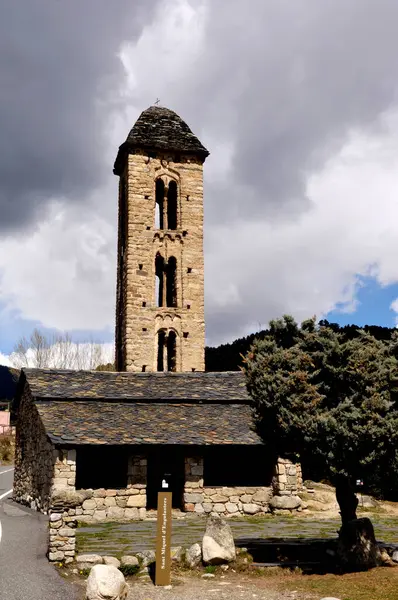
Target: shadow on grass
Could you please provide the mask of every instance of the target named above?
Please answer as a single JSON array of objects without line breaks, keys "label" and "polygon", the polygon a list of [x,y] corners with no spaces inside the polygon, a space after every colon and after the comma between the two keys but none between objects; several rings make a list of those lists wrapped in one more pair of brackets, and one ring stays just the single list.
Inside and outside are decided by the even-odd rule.
[{"label": "shadow on grass", "polygon": [[336,573],[340,572],[336,560],[337,539],[307,538],[240,538],[235,540],[236,547],[245,548],[249,554],[253,557],[253,567],[270,567],[272,566],[291,569],[298,567],[305,574],[317,574]]}]

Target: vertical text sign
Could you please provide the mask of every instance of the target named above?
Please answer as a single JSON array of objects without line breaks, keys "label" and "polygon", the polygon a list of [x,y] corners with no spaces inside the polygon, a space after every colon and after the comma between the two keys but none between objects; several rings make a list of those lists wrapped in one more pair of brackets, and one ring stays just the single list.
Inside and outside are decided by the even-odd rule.
[{"label": "vertical text sign", "polygon": [[158,492],[157,528],[156,563],[155,585],[162,586],[170,585],[171,550],[171,534],[172,512],[172,492]]}]

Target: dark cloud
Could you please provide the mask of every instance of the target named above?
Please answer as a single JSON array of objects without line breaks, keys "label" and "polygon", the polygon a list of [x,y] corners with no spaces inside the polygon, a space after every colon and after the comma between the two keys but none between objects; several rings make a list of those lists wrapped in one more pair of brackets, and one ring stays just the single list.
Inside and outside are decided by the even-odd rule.
[{"label": "dark cloud", "polygon": [[210,3],[204,50],[194,67],[187,105],[198,123],[213,134],[233,140],[234,149],[230,179],[224,191],[216,190],[217,200],[208,210],[213,219],[222,220],[246,217],[250,208],[265,216],[290,218],[290,209],[306,211],[309,206],[304,192],[308,175],[317,171],[342,143],[352,128],[376,127],[379,115],[397,101],[396,57],[398,52],[396,28],[398,21],[398,3],[394,0],[321,0],[259,0],[246,3],[239,0]]},{"label": "dark cloud", "polygon": [[46,204],[50,196],[68,196],[70,200],[80,201],[85,193],[100,185],[112,166],[103,162],[104,151],[103,138],[106,116],[108,94],[119,86],[122,67],[117,53],[124,39],[135,40],[150,17],[157,0],[86,0],[82,2],[78,0],[3,0],[0,10],[0,227],[3,233],[21,228],[33,221],[38,209]]}]

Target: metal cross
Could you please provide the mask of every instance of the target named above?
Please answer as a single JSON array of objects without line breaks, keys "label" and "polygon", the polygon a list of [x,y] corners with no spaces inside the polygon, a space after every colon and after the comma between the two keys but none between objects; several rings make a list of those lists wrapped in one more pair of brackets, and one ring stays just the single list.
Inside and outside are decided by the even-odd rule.
[{"label": "metal cross", "polygon": [[155,100],[155,105],[159,105],[160,100],[158,97],[156,101]]}]

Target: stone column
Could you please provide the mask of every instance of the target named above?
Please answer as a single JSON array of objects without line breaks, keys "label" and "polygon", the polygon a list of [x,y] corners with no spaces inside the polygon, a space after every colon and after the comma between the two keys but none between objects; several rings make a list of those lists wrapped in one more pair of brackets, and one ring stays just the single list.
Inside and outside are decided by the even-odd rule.
[{"label": "stone column", "polygon": [[202,457],[185,457],[185,474],[184,497],[184,510],[187,512],[191,512],[204,513],[203,503],[204,499],[203,488],[203,474],[204,466]]},{"label": "stone column", "polygon": [[69,563],[73,561],[75,554],[77,520],[76,519],[76,512],[84,500],[84,496],[76,492],[65,489],[56,491],[52,499],[52,503],[49,510],[49,526],[48,557],[50,562],[60,562]]},{"label": "stone column", "polygon": [[128,484],[127,488],[135,493],[129,496],[125,513],[126,518],[131,519],[140,519],[142,520],[146,518],[146,508],[147,500],[146,496],[147,476],[147,458],[143,455],[134,455],[129,458],[128,469]]},{"label": "stone column", "polygon": [[278,458],[274,473],[273,484],[274,494],[281,495],[295,495],[298,491],[302,489],[302,475],[301,464],[292,462],[290,459],[284,458]]}]

